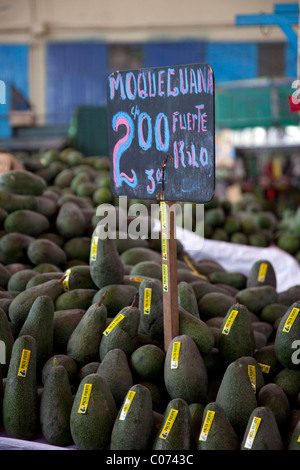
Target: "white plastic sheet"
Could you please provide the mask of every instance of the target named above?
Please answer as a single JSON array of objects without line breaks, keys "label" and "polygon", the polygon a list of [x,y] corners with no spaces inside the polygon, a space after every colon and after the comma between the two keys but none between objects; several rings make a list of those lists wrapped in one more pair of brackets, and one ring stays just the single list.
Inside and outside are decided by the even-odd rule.
[{"label": "white plastic sheet", "polygon": [[265,248],[236,244],[229,242],[218,241],[201,238],[194,233],[177,227],[176,231],[177,237],[181,242],[187,252],[196,262],[202,259],[212,259],[220,263],[228,272],[239,272],[248,275],[251,268],[257,260],[267,260],[272,263],[276,274],[277,282],[277,291],[281,292],[295,285],[300,285],[300,266],[298,261],[292,256],[275,246],[270,246]]},{"label": "white plastic sheet", "polygon": [[17,439],[8,437],[3,430],[0,434],[0,450],[74,450],[77,448],[73,445],[66,447],[61,447],[55,446],[48,444],[43,438],[30,441],[26,440]]}]

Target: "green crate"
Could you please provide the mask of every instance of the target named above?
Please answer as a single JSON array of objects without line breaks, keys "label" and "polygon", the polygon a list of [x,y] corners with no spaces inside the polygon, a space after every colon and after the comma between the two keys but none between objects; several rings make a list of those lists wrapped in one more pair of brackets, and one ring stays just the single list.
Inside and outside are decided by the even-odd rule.
[{"label": "green crate", "polygon": [[273,126],[282,127],[289,125],[299,125],[299,117],[298,113],[291,113],[289,106],[288,95],[292,93],[292,88],[285,86],[271,86],[269,87],[243,87],[235,89],[216,89],[215,117],[216,128],[224,128],[239,129],[247,127],[254,127],[256,126],[269,127]]},{"label": "green crate", "polygon": [[77,107],[70,125],[69,134],[71,145],[86,156],[93,156],[97,155],[102,156],[107,156],[109,152],[108,140],[107,111],[106,107],[89,106]]}]

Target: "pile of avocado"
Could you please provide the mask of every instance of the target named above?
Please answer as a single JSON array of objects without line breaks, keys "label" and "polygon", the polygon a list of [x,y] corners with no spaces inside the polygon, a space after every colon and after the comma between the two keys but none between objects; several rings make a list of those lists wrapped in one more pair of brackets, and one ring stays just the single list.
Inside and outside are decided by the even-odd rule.
[{"label": "pile of avocado", "polygon": [[115,203],[109,187],[109,163],[105,157],[84,157],[72,148],[60,152],[46,151],[34,157],[20,156],[25,170],[12,170],[0,176],[0,211],[2,228],[0,242],[0,334],[1,367],[0,394],[2,431],[10,438],[29,440],[43,439],[52,446],[73,447],[79,450],[300,450],[300,286],[296,285],[281,293],[272,263],[263,259],[254,263],[248,275],[227,271],[214,259],[204,259],[196,263],[187,256],[181,243],[177,240],[177,262],[179,333],[168,346],[164,345],[163,298],[160,240],[99,237],[100,223],[95,211],[99,203]]},{"label": "pile of avocado", "polygon": [[300,210],[286,207],[279,206],[274,203],[274,207],[270,208],[270,203],[255,193],[243,193],[239,201],[233,204],[229,199],[215,196],[211,201],[205,204],[205,213],[204,234],[205,238],[210,239],[235,243],[260,247],[276,246],[293,256],[300,262]]}]

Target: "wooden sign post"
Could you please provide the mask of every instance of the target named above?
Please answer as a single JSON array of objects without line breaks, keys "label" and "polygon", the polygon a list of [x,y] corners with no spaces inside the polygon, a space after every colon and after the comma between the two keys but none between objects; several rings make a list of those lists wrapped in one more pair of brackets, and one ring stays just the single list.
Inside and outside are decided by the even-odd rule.
[{"label": "wooden sign post", "polygon": [[161,250],[162,272],[163,298],[164,324],[164,348],[166,352],[169,345],[173,338],[179,335],[179,322],[178,299],[177,257],[177,251],[175,215],[174,211],[172,210],[173,202],[168,202],[164,201],[164,186],[166,169],[169,155],[167,155],[162,165],[162,187],[161,192],[156,196],[160,203],[161,229]]},{"label": "wooden sign post", "polygon": [[178,300],[178,289],[177,266],[177,247],[175,229],[175,215],[172,209],[173,203],[162,201],[160,202],[161,214],[161,241],[162,263],[163,302],[164,314],[164,347],[166,352],[169,345],[173,338],[179,335],[179,323]]},{"label": "wooden sign post", "polygon": [[[107,81],[107,104],[108,126],[111,168],[110,169],[112,191],[115,197],[124,196],[134,199],[159,199],[161,214],[161,234],[163,297],[164,305],[164,346],[166,350],[171,340],[179,334],[177,262],[177,246],[175,230],[175,215],[170,201],[204,203],[210,201],[214,195],[215,173],[215,151],[214,142],[215,124],[214,101],[214,76],[211,67],[206,63],[112,72]],[[171,157],[172,163],[167,165],[168,157]]]}]

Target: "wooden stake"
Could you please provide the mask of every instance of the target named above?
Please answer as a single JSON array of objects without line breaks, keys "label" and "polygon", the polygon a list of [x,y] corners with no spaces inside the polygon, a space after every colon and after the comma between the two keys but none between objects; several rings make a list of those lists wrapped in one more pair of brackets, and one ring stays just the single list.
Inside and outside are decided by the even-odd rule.
[{"label": "wooden stake", "polygon": [[161,247],[163,294],[164,345],[166,353],[170,343],[174,337],[179,335],[178,292],[177,259],[177,246],[175,230],[175,215],[173,210],[170,210],[174,202],[165,202],[164,197],[165,171],[169,157],[174,165],[173,158],[170,154],[166,156],[162,164],[162,187],[161,192],[156,197],[160,201],[161,217]]},{"label": "wooden stake", "polygon": [[179,323],[178,300],[178,288],[177,265],[177,246],[175,234],[175,218],[174,211],[170,210],[173,204],[161,200],[161,241],[162,263],[163,296],[164,332],[164,348],[166,352],[170,343],[174,337],[179,335]]}]

